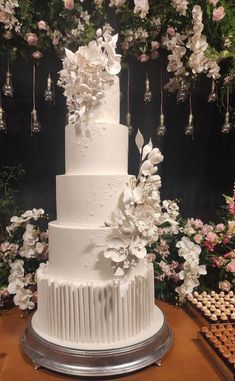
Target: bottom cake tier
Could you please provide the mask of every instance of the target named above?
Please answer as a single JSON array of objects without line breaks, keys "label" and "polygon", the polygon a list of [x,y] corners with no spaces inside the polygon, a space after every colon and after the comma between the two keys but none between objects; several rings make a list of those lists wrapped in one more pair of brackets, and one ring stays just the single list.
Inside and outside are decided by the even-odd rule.
[{"label": "bottom cake tier", "polygon": [[37,276],[38,286],[38,309],[32,320],[33,329],[43,338],[58,345],[66,346],[70,348],[78,348],[87,349],[118,348],[137,343],[155,334],[164,325],[164,318],[162,313],[154,304],[154,290],[153,265],[147,263],[141,270],[138,275],[107,281],[77,281],[58,278],[49,274],[46,268],[38,270]]}]

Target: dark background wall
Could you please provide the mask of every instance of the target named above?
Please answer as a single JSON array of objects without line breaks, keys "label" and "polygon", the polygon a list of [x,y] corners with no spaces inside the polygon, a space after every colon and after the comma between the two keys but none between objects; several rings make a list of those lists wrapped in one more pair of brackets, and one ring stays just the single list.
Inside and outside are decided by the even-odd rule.
[{"label": "dark background wall", "polygon": [[[221,135],[221,127],[223,123],[223,118],[215,104],[208,104],[207,99],[210,87],[210,80],[204,79],[198,84],[193,92],[193,102],[194,124],[195,128],[194,139],[185,135],[184,130],[188,118],[189,110],[188,102],[181,104],[176,103],[175,95],[164,94],[164,111],[166,119],[167,132],[164,137],[158,138],[156,132],[160,111],[160,82],[161,60],[157,60],[142,64],[134,59],[130,59],[130,73],[131,83],[130,87],[132,123],[134,131],[129,140],[129,174],[136,174],[138,170],[138,151],[135,145],[134,140],[137,129],[141,131],[147,142],[151,136],[154,145],[159,147],[165,158],[159,169],[162,180],[162,198],[177,199],[181,200],[181,211],[184,216],[201,218],[205,221],[215,218],[217,208],[223,202],[222,193],[231,194],[235,177],[235,130],[227,135]],[[21,162],[26,172],[24,179],[19,184],[25,209],[43,207],[50,215],[53,220],[56,216],[55,199],[55,175],[64,173],[64,129],[66,117],[65,99],[60,88],[56,88],[56,106],[49,106],[43,99],[43,93],[46,86],[46,78],[50,70],[55,83],[58,78],[57,73],[61,65],[60,61],[56,58],[43,57],[37,69],[37,101],[38,117],[43,127],[42,133],[30,137],[30,115],[32,108],[32,62],[26,63],[19,59],[12,65],[14,94],[12,99],[3,97],[3,105],[7,114],[8,134],[0,133],[0,165],[15,165]],[[121,122],[125,124],[127,71],[123,70],[121,74]],[[150,104],[145,105],[143,100],[144,86],[146,70],[148,70],[153,99]],[[6,67],[6,63],[2,61],[0,65],[0,84],[2,88]],[[167,83],[168,73],[163,71],[163,81]]]}]

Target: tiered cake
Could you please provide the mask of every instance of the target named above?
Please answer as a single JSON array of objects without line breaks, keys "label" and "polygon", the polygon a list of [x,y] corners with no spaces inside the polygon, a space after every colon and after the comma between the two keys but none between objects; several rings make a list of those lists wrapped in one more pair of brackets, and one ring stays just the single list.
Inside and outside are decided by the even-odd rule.
[{"label": "tiered cake", "polygon": [[57,176],[57,220],[49,224],[49,264],[37,272],[38,290],[38,309],[32,320],[32,325],[37,334],[51,343],[65,347],[87,350],[98,350],[120,348],[142,342],[151,337],[162,328],[164,321],[163,313],[154,305],[154,286],[153,265],[144,259],[139,260],[137,266],[131,268],[125,277],[114,277],[111,261],[104,257],[103,253],[108,235],[112,228],[105,226],[105,222],[118,205],[120,196],[125,185],[130,180],[127,171],[128,143],[128,129],[119,123],[119,82],[116,76],[114,85],[107,89],[101,103],[95,107],[87,122],[86,131],[91,131],[91,138],[77,137],[75,127],[66,126],[66,175]]}]

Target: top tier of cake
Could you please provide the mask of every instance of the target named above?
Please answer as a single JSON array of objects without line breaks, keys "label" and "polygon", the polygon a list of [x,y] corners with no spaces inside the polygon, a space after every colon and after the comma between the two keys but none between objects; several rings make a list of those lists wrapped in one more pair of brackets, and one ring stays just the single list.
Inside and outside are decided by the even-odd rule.
[{"label": "top tier of cake", "polygon": [[82,174],[93,173],[100,174],[104,173],[115,174],[127,174],[128,146],[128,128],[119,124],[119,78],[115,76],[113,85],[105,89],[104,95],[98,103],[92,110],[87,119],[85,128],[91,137],[85,137],[77,136],[77,130],[72,126],[67,125],[65,133],[65,160],[66,174]]}]

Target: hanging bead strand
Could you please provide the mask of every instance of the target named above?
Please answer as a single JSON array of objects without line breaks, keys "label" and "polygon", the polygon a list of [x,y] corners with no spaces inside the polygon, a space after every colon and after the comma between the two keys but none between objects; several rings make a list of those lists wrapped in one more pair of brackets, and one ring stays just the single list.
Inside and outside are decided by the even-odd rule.
[{"label": "hanging bead strand", "polygon": [[230,93],[229,95],[230,90],[229,85],[227,85],[226,94],[226,111],[224,125],[222,127],[222,133],[224,134],[228,134],[231,130],[232,126],[230,120],[229,106],[230,102]]},{"label": "hanging bead strand", "polygon": [[55,104],[55,97],[54,84],[51,78],[50,73],[49,74],[47,80],[47,87],[44,93],[44,98],[46,102]]},{"label": "hanging bead strand", "polygon": [[217,101],[216,85],[215,80],[214,82],[214,78],[213,80],[212,78],[211,91],[208,97],[208,101],[209,103],[213,103]]},{"label": "hanging bead strand", "polygon": [[33,89],[32,93],[33,99],[33,108],[31,114],[31,135],[32,137],[33,133],[39,133],[41,130],[41,125],[37,118],[36,101],[36,68],[34,63],[33,65]]},{"label": "hanging bead strand", "polygon": [[1,91],[0,94],[0,132],[1,132],[5,131],[3,132],[7,133],[7,127],[5,117],[5,113],[2,106]]},{"label": "hanging bead strand", "polygon": [[162,68],[161,68],[160,85],[160,123],[158,127],[156,132],[158,136],[164,136],[166,132],[165,119],[165,117],[163,111],[163,81]]},{"label": "hanging bead strand", "polygon": [[132,133],[133,129],[131,125],[131,121],[130,106],[130,69],[128,64],[127,71],[127,109],[126,120],[126,124],[128,128],[129,134],[130,136]]}]

